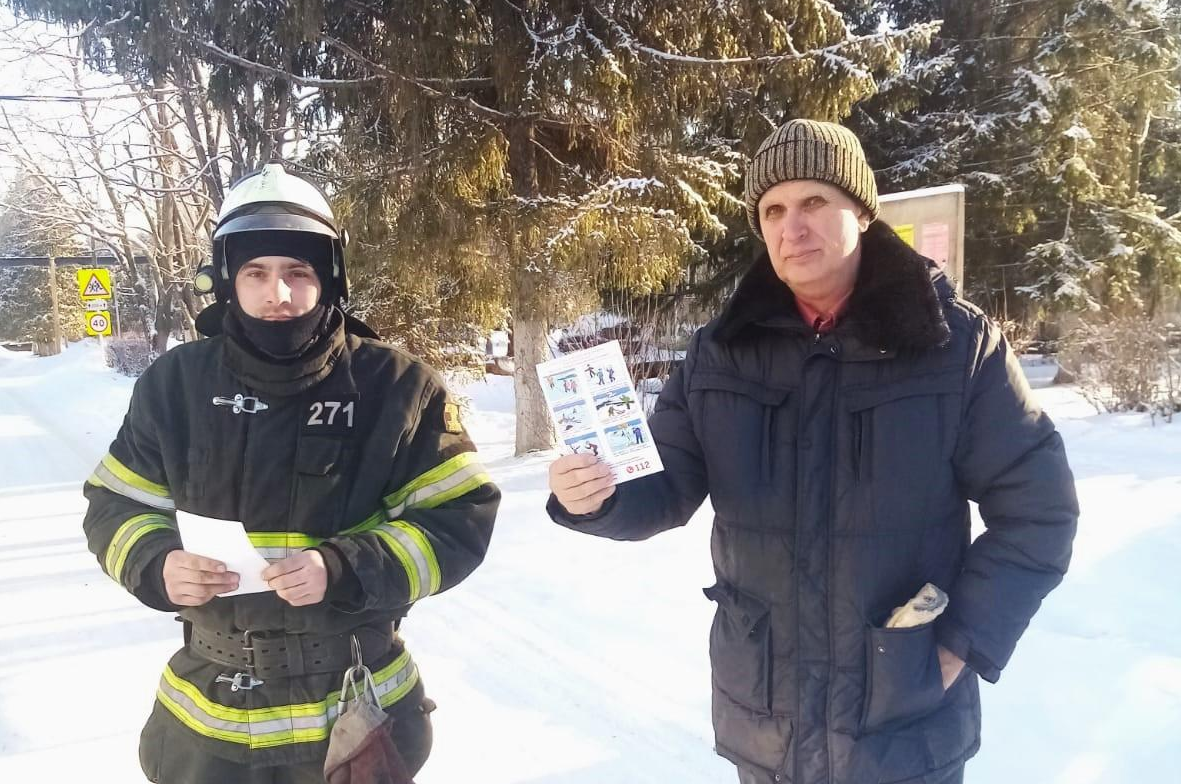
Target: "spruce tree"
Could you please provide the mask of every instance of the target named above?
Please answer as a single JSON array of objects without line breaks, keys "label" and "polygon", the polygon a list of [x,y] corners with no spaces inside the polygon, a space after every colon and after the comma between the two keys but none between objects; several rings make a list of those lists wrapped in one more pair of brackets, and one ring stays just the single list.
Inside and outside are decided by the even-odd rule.
[{"label": "spruce tree", "polygon": [[[64,212],[55,200],[56,195],[27,176],[17,175],[0,196],[0,257],[32,257],[65,256],[77,254],[81,249],[72,227],[55,217]],[[28,341],[52,343],[54,334],[48,267],[40,266],[0,267],[0,312],[5,316],[0,321],[0,340],[21,342]],[[79,339],[83,333],[83,307],[78,297],[73,269],[59,268],[56,273],[62,336],[68,339]]]},{"label": "spruce tree", "polygon": [[341,147],[326,153],[326,165],[342,173],[367,172],[344,189],[363,229],[368,265],[432,292],[450,292],[450,312],[473,315],[487,325],[511,317],[517,366],[517,452],[550,445],[549,423],[532,366],[550,356],[544,338],[549,325],[595,306],[598,292],[652,294],[683,280],[685,269],[710,263],[709,249],[745,232],[738,194],[745,157],[787,115],[837,119],[876,88],[870,72],[895,68],[904,49],[926,43],[934,27],[922,24],[894,34],[854,37],[831,4],[809,0],[761,4],[698,2],[492,2],[486,3],[411,3],[329,23],[325,43],[346,58],[336,76],[382,75],[381,85],[348,94],[363,99],[343,113]]},{"label": "spruce tree", "polygon": [[998,314],[1034,320],[1083,309],[1158,313],[1164,294],[1179,283],[1179,3],[1154,0],[1050,0],[1038,3],[1004,0],[968,5],[947,0],[887,0],[880,4],[885,17],[898,25],[937,15],[946,20],[930,51],[912,55],[900,76],[884,81],[880,94],[856,107],[853,126],[866,140],[882,189],[899,190],[955,181],[967,186],[966,273],[970,294]]},{"label": "spruce tree", "polygon": [[838,120],[877,89],[875,74],[895,72],[905,51],[927,45],[936,28],[926,21],[891,32],[856,35],[827,0],[771,0],[757,4],[733,0],[459,0],[381,4],[356,0],[143,3],[124,0],[9,0],[18,10],[73,24],[88,24],[91,62],[149,79],[182,79],[178,57],[196,57],[213,69],[218,101],[235,120],[227,131],[259,156],[275,123],[300,125],[304,165],[330,178],[341,211],[354,231],[354,276],[387,279],[440,324],[512,325],[516,356],[517,452],[550,446],[551,428],[533,366],[547,357],[548,326],[594,304],[598,292],[609,289],[643,295],[678,283],[688,267],[705,266],[731,233],[744,231],[738,192],[745,158],[769,131],[789,116]]}]

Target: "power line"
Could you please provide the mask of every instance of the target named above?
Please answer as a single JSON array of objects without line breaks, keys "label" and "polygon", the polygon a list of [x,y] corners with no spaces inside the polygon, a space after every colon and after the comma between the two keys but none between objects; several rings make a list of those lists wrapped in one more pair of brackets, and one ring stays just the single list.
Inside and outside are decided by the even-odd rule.
[{"label": "power line", "polygon": [[[115,267],[120,265],[120,260],[110,256],[67,256],[53,258],[56,266]],[[49,257],[43,256],[26,256],[24,257],[0,257],[0,268],[31,267],[49,267]],[[148,257],[138,255],[133,258],[135,263],[141,265],[147,263]]]},{"label": "power line", "polygon": [[27,102],[43,102],[74,103],[106,100],[110,97],[104,96],[86,97],[82,96],[28,95],[0,95],[0,101]]}]

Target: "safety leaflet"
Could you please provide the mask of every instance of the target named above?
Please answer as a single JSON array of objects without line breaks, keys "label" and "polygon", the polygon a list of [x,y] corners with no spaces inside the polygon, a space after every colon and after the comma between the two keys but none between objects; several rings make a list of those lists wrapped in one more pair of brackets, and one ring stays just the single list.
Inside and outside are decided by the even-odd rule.
[{"label": "safety leaflet", "polygon": [[570,353],[535,366],[550,409],[556,432],[565,453],[592,454],[610,466],[617,484],[664,470],[652,438],[640,400],[629,375],[618,341],[613,341],[590,348]]}]

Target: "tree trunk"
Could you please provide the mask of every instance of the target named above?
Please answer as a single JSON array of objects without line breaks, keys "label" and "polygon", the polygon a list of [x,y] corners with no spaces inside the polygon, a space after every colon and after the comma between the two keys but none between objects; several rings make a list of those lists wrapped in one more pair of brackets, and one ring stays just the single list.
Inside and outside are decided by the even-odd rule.
[{"label": "tree trunk", "polygon": [[511,117],[502,127],[508,142],[508,169],[515,195],[522,199],[522,206],[503,227],[509,253],[515,268],[512,297],[516,426],[515,455],[521,455],[531,451],[552,449],[554,442],[549,411],[535,369],[537,363],[549,358],[546,339],[547,317],[545,305],[546,281],[540,272],[531,272],[530,256],[533,250],[528,239],[530,225],[536,218],[534,205],[540,194],[536,156],[535,125],[525,108],[526,94],[524,84],[529,75],[524,65],[530,58],[531,44],[526,38],[521,11],[506,3],[493,3],[492,10],[495,36],[500,43],[493,70],[498,97],[498,108]]},{"label": "tree trunk", "polygon": [[548,406],[536,374],[535,365],[550,358],[546,340],[546,322],[541,317],[525,318],[519,317],[517,309],[514,321],[514,332],[516,339],[516,354],[514,360],[514,384],[516,407],[515,454],[521,455],[531,451],[551,449],[555,444]]},{"label": "tree trunk", "polygon": [[173,330],[174,286],[170,284],[160,292],[155,317],[154,330],[152,336],[152,347],[155,355],[159,356],[167,351],[169,339]]},{"label": "tree trunk", "polygon": [[1144,146],[1149,134],[1151,116],[1151,112],[1145,100],[1141,99],[1138,104],[1136,119],[1132,126],[1134,130],[1130,144],[1130,166],[1128,176],[1127,193],[1128,199],[1135,199],[1139,193],[1141,177],[1141,168]]},{"label": "tree trunk", "polygon": [[[543,305],[541,273],[531,271],[528,256],[531,249],[524,244],[522,226],[517,220],[511,230],[511,254],[516,258],[513,303],[515,350],[516,437],[514,454],[521,455],[531,451],[552,449],[554,443],[549,410],[535,370],[535,364],[549,358],[546,340],[547,319]],[[530,201],[539,195],[534,139],[534,125],[529,119],[519,119],[510,128],[510,153],[509,168],[516,194]],[[527,223],[534,217],[527,213],[521,223]]]},{"label": "tree trunk", "polygon": [[[535,370],[535,365],[550,358],[546,336],[547,320],[540,302],[540,273],[527,270],[526,258],[518,263],[513,295],[515,406],[516,422],[515,455],[521,455],[531,451],[552,449],[555,444],[549,409]],[[516,242],[512,253],[523,256],[527,251]]]},{"label": "tree trunk", "polygon": [[204,88],[198,93],[199,85],[193,77],[197,72],[196,65],[190,62],[183,56],[179,56],[174,63],[174,72],[178,90],[178,99],[182,107],[184,123],[201,171],[206,193],[212,201],[215,213],[220,210],[223,199],[222,188],[218,167],[210,162],[217,153],[211,155],[209,150],[213,145],[209,136],[209,104],[204,101],[201,109],[204,121],[205,136],[198,122],[195,93],[204,98]]}]

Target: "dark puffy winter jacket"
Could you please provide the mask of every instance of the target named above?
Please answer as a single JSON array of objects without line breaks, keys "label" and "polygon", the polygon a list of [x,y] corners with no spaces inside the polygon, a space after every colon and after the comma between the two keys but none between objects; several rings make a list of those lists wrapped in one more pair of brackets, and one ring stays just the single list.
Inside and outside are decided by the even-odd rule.
[{"label": "dark puffy winter jacket", "polygon": [[[226,334],[178,346],[155,361],[136,383],[128,413],[117,436],[83,490],[90,503],[84,522],[89,545],[105,572],[152,608],[177,611],[193,627],[226,636],[226,645],[241,648],[245,631],[258,648],[279,635],[332,636],[366,627],[381,657],[366,662],[374,674],[382,704],[391,711],[418,708],[423,695],[417,668],[391,629],[415,601],[458,584],[484,559],[500,495],[481,466],[439,375],[394,346],[346,332],[337,312],[334,332],[304,361],[283,366],[263,361]],[[295,764],[322,759],[344,669],[299,677],[266,677],[261,687],[236,692],[218,678],[235,670],[210,661],[187,647],[174,654],[163,674],[145,737],[184,737],[213,755],[251,765]],[[322,551],[334,580],[325,601],[293,608],[272,592],[215,598],[199,608],[173,608],[164,590],[161,571],[166,553],[181,546],[173,510],[243,522],[259,553],[273,561],[313,546]]]},{"label": "dark puffy winter jacket", "polygon": [[[982,312],[955,296],[947,278],[878,221],[864,235],[860,270],[848,312],[833,332],[817,335],[801,321],[790,290],[776,277],[767,256],[755,263],[720,317],[695,335],[682,368],[667,382],[649,422],[666,471],[622,484],[597,515],[573,519],[551,497],[548,507],[554,520],[577,531],[619,539],[641,539],[686,522],[709,492],[715,513],[711,544],[717,583],[704,591],[718,606],[710,636],[716,749],[722,756],[771,781],[816,784],[934,781],[973,755],[980,744],[978,677],[966,672],[944,692],[936,652],[939,643],[968,662],[974,674],[994,683],[1041,601],[1066,572],[1078,515],[1074,486],[1059,435],[1034,400],[998,329]],[[927,582],[949,593],[949,607],[936,622],[910,629],[883,629],[890,611],[912,597]],[[969,501],[977,502],[987,530],[971,544]]]}]

